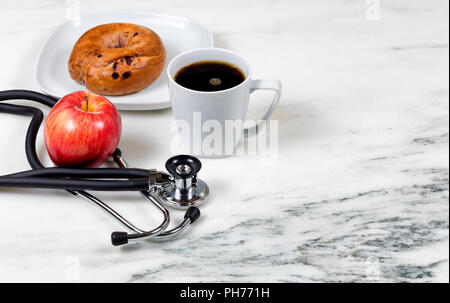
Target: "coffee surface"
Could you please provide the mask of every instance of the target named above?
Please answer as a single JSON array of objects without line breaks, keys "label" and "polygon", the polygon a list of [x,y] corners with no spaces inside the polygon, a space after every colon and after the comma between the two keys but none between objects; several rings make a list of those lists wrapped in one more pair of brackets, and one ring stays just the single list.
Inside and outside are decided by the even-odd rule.
[{"label": "coffee surface", "polygon": [[214,61],[200,61],[184,67],[175,75],[175,81],[180,85],[189,89],[208,92],[225,90],[241,84],[245,79],[244,73],[237,67],[226,62]]}]

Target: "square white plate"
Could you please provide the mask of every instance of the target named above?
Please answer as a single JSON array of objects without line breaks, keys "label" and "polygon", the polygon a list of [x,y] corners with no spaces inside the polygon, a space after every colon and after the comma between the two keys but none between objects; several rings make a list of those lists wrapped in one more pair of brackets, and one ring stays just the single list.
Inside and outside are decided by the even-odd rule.
[{"label": "square white plate", "polygon": [[[68,60],[73,47],[80,36],[89,29],[101,24],[120,22],[132,23],[148,27],[154,31],[161,37],[167,52],[166,68],[169,61],[175,56],[186,51],[197,48],[213,46],[213,34],[201,25],[186,18],[148,13],[121,12],[115,13],[91,14],[82,17],[80,23],[76,24],[72,21],[67,21],[58,26],[47,40],[42,48],[37,60],[35,72],[35,78],[38,85],[43,92],[56,97],[61,97],[73,91],[86,90],[84,86],[71,79],[68,70]],[[106,96],[110,101],[114,103],[119,110],[155,110],[170,107],[170,102],[165,69],[160,77],[152,84],[140,92],[123,96]]]}]

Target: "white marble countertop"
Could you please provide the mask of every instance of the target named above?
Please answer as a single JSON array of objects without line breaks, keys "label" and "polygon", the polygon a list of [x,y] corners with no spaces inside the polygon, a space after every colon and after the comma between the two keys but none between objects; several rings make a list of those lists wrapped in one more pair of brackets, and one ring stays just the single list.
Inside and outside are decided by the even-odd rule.
[{"label": "white marble countertop", "polygon": [[[449,282],[449,92],[448,1],[380,1],[379,17],[373,10],[376,0],[331,1],[263,0],[253,1],[165,0],[143,1],[82,1],[81,13],[111,10],[133,10],[185,16],[202,23],[213,31],[216,46],[233,50],[249,58],[257,78],[279,78],[284,84],[283,97],[273,117],[279,124],[278,159],[276,165],[261,165],[259,156],[240,156],[217,160],[203,160],[202,178],[209,183],[212,193],[210,200],[201,207],[203,217],[177,241],[163,243],[143,242],[119,248],[110,245],[109,233],[122,227],[94,206],[62,191],[0,189],[0,281],[211,282],[320,282],[333,281],[382,282]],[[39,49],[53,29],[65,19],[66,5],[62,0],[18,0],[0,3],[0,55],[1,61],[0,90],[18,88],[38,90],[34,80],[34,65]],[[162,168],[169,155],[171,110],[151,112],[123,112],[123,134],[121,146],[131,165],[140,167]],[[0,114],[0,175],[28,169],[23,144],[29,118]],[[101,194],[101,197],[145,226],[154,226],[160,218],[136,193]],[[258,94],[250,106],[251,118],[264,112],[266,95]],[[38,141],[39,156],[49,166],[41,131]],[[184,213],[173,211],[173,221],[178,223]]]}]

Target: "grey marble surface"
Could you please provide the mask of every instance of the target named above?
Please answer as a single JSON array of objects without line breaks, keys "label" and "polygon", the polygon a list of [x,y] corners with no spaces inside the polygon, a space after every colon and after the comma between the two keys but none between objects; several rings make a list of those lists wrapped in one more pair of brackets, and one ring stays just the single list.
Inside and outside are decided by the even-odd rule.
[{"label": "grey marble surface", "polygon": [[[80,1],[81,13],[110,10],[134,10],[186,16],[206,25],[214,34],[216,46],[231,49],[248,58],[257,78],[279,78],[284,84],[283,97],[273,117],[278,123],[278,161],[272,165],[262,165],[259,156],[239,156],[219,160],[205,159],[201,176],[211,185],[212,198],[202,207],[203,217],[178,241],[163,243],[144,242],[120,248],[110,246],[109,233],[121,227],[96,208],[62,191],[0,190],[0,229],[3,233],[0,243],[0,281],[213,282],[449,282],[449,96],[448,1],[380,1],[378,13],[372,1],[297,1],[293,0],[225,1]],[[45,39],[66,16],[66,1],[49,0],[29,1],[0,2],[0,29],[2,68],[0,75],[0,89],[24,88],[37,89],[34,79],[34,62]],[[169,155],[171,111],[164,110],[152,112],[122,112],[124,130],[121,145],[132,166],[161,168]],[[23,145],[28,119],[0,113],[0,175],[27,168]],[[137,194],[108,194],[100,196],[145,226],[155,225],[160,219]],[[257,117],[266,109],[268,96],[257,94],[252,101],[249,117]],[[39,156],[49,165],[41,132],[38,141]],[[174,223],[179,222],[183,213],[173,211]]]}]

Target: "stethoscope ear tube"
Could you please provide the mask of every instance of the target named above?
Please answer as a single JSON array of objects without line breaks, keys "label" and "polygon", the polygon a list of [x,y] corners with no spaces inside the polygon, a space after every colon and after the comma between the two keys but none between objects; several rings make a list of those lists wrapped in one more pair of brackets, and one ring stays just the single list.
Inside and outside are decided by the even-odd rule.
[{"label": "stethoscope ear tube", "polygon": [[[171,239],[177,236],[185,230],[189,225],[194,223],[200,216],[200,209],[194,206],[192,206],[187,209],[185,214],[184,219],[177,227],[171,230],[164,232],[151,239],[157,241],[166,241]],[[117,246],[128,244],[130,239],[138,239],[146,236],[141,233],[135,234],[131,234],[131,235],[126,232],[113,232],[111,235],[111,239],[112,245]]]},{"label": "stethoscope ear tube", "polygon": [[53,107],[58,101],[58,99],[48,95],[43,94],[38,92],[26,90],[6,90],[4,91],[0,91],[0,101],[11,100],[23,100],[34,101],[47,106],[49,107]]}]

